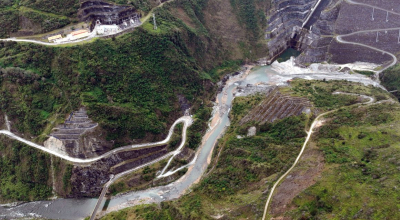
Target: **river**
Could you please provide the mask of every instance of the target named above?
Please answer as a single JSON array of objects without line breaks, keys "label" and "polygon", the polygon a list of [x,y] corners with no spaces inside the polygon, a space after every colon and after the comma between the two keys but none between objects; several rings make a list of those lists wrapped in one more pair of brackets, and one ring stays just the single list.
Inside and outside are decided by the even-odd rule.
[{"label": "river", "polygon": [[[197,152],[196,161],[189,168],[187,173],[177,181],[165,186],[156,187],[141,191],[135,191],[112,197],[108,205],[107,210],[102,212],[103,214],[139,204],[159,202],[178,198],[186,192],[194,183],[198,182],[205,171],[209,163],[209,159],[215,144],[220,136],[224,133],[225,129],[230,123],[228,116],[234,96],[235,88],[240,85],[245,86],[248,84],[257,84],[261,83],[279,85],[294,77],[307,79],[346,80],[363,83],[369,85],[380,86],[379,83],[375,82],[367,77],[357,74],[340,73],[335,65],[319,65],[315,66],[311,65],[309,69],[302,69],[294,66],[292,59],[285,62],[270,66],[256,67],[247,75],[243,73],[229,79],[223,89],[217,96],[217,104],[213,112],[213,119],[219,119],[215,123],[203,138],[203,141]],[[82,219],[90,215],[96,205],[97,199],[57,199],[50,201],[45,201],[31,202],[9,208],[0,206],[0,218],[41,217],[55,219]],[[105,199],[103,203],[100,207],[104,207]]]},{"label": "river", "polygon": [[[165,186],[157,187],[142,191],[137,191],[123,194],[112,197],[108,205],[107,212],[138,204],[157,202],[174,199],[179,197],[187,191],[192,185],[198,181],[207,168],[208,164],[208,159],[211,154],[215,144],[220,136],[221,136],[230,122],[228,117],[230,108],[234,97],[233,92],[238,85],[254,84],[261,82],[268,82],[269,78],[266,73],[272,71],[270,67],[257,67],[246,76],[242,74],[232,77],[217,96],[218,106],[213,113],[214,117],[219,117],[218,121],[212,129],[208,131],[198,151],[195,163],[191,166],[186,174],[177,181]],[[0,218],[11,218],[38,217],[56,219],[82,219],[90,215],[96,205],[97,199],[59,199],[54,199],[56,200],[31,202],[8,208],[0,206]]]}]

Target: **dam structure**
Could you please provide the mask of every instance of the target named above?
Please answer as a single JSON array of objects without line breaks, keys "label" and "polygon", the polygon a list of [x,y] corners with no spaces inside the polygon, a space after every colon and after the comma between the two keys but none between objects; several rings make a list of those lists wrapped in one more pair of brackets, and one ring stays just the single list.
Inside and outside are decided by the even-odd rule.
[{"label": "dam structure", "polygon": [[114,25],[119,26],[122,30],[124,26],[128,26],[131,24],[140,22],[139,20],[141,15],[134,7],[122,5],[117,5],[101,0],[86,0],[81,2],[81,6],[78,12],[78,16],[80,20],[89,23],[91,23],[90,28],[92,30],[95,28],[96,24],[100,23],[104,25]]},{"label": "dam structure", "polygon": [[269,53],[266,58],[266,64],[270,64],[288,48],[293,48],[297,50],[303,50],[307,45],[311,45],[316,36],[312,34],[312,25],[318,18],[325,7],[329,4],[330,0],[273,0],[271,9],[268,13],[268,26],[265,34],[265,38],[268,42]]}]

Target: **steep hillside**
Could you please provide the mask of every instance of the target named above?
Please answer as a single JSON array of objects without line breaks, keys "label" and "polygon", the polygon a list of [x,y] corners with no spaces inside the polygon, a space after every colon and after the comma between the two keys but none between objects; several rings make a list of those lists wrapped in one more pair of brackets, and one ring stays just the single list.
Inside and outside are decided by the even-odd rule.
[{"label": "steep hillside", "polygon": [[68,0],[64,1],[58,0],[57,1],[49,0],[40,1],[36,0],[23,0],[19,1],[8,0],[0,2],[0,16],[1,20],[0,25],[0,38],[3,38],[13,36],[23,36],[44,33],[63,27],[73,22],[77,22],[76,15],[79,5],[78,0]]},{"label": "steep hillside", "polygon": [[[79,112],[80,107],[85,107],[91,122],[98,124],[94,131],[85,133],[85,139],[96,139],[96,149],[92,152],[77,151],[75,145],[66,151],[84,157],[93,156],[127,144],[156,141],[164,138],[170,125],[190,107],[191,114],[195,114],[198,118],[189,132],[189,149],[195,149],[201,141],[201,137],[206,128],[206,121],[209,116],[210,101],[215,90],[214,83],[227,71],[233,70],[245,59],[255,59],[266,50],[261,39],[256,41],[254,33],[248,34],[248,27],[234,8],[229,1],[198,1],[194,2],[179,0],[166,3],[154,11],[157,20],[158,29],[154,31],[152,18],[133,32],[109,39],[100,39],[79,46],[61,47],[48,47],[25,43],[0,42],[0,104],[2,113],[9,117],[12,132],[41,144],[52,134],[54,136],[66,134],[53,129],[62,126],[68,119],[71,112]],[[74,179],[78,182],[69,183],[73,172],[79,174],[79,169],[62,165],[62,175],[57,192],[62,195],[68,196],[74,184],[79,184],[79,177]],[[33,1],[26,1],[23,5],[3,5],[3,11],[12,12],[18,17],[21,10],[36,11],[43,10]],[[49,8],[47,12],[39,12],[51,16],[69,16],[73,17],[77,15]],[[260,13],[268,6],[264,1],[252,4]],[[227,14],[213,13],[216,7],[223,9]],[[85,149],[94,149],[91,141]],[[257,26],[261,34],[261,19]],[[225,21],[231,21],[228,29]],[[12,16],[7,16],[8,20],[13,21]],[[88,195],[95,195],[97,191]]]},{"label": "steep hillside", "polygon": [[[116,38],[97,41],[83,46],[66,48],[51,48],[29,44],[1,43],[0,61],[2,76],[4,110],[10,117],[13,122],[13,128],[22,133],[28,133],[35,136],[48,134],[47,124],[51,121],[61,122],[66,114],[78,109],[81,104],[88,107],[90,117],[108,131],[114,131],[106,138],[121,143],[126,142],[121,137],[143,138],[148,132],[159,135],[179,113],[178,96],[184,96],[192,105],[200,101],[198,97],[204,97],[203,88],[211,86],[209,72],[215,81],[218,77],[211,69],[233,58],[239,59],[248,58],[245,52],[253,49],[251,45],[243,45],[250,42],[245,35],[239,42],[233,36],[226,41],[220,38],[232,34],[226,29],[222,29],[214,25],[225,20],[230,20],[226,17],[216,18],[210,12],[217,3],[212,1],[199,1],[195,3],[184,1],[174,1],[155,11],[159,29],[153,30],[151,20],[135,32]],[[238,30],[243,30],[239,23],[233,21],[232,26]],[[235,20],[236,16],[232,11],[230,19]],[[22,86],[23,89],[15,90],[16,86]],[[181,12],[174,16],[175,11]],[[21,109],[16,111],[11,109]]]},{"label": "steep hillside", "polygon": [[[148,205],[131,208],[107,215],[102,219],[125,219],[129,218],[138,219],[210,219],[224,217],[230,219],[241,219],[246,218],[259,219],[262,213],[264,200],[264,194],[268,189],[269,185],[283,169],[287,169],[287,161],[293,161],[304,140],[307,117],[303,115],[290,117],[272,123],[268,123],[261,127],[257,125],[257,135],[250,137],[240,138],[236,136],[247,132],[247,128],[256,123],[254,121],[241,127],[237,120],[220,141],[214,154],[215,160],[200,183],[193,188],[192,192],[175,201],[163,202],[160,209],[155,205]],[[244,110],[258,105],[264,99],[261,95],[236,99],[232,114],[234,119],[247,114]],[[234,107],[241,104],[241,108]]]},{"label": "steep hillside", "polygon": [[290,174],[290,178],[284,180],[273,197],[270,212],[270,217],[289,219],[335,219],[339,218],[368,219],[399,219],[396,202],[399,198],[397,187],[399,175],[398,175],[399,123],[400,105],[385,93],[376,91],[374,94],[378,102],[371,104],[343,108],[326,116],[324,122],[317,130],[308,149],[300,161],[299,165]]},{"label": "steep hillside", "polygon": [[40,152],[38,152],[30,147],[0,135],[0,202],[4,203],[16,201],[28,201],[40,199],[45,199],[52,195],[51,180],[50,172],[51,166],[50,156]]}]

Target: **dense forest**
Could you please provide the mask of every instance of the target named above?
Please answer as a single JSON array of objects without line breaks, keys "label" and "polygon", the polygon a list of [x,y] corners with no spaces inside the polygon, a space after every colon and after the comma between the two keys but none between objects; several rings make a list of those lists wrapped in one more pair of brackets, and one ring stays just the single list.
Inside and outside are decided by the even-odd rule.
[{"label": "dense forest", "polygon": [[51,168],[50,163],[50,156],[44,153],[39,152],[32,148],[16,141],[11,140],[4,136],[0,136],[0,202],[4,203],[17,200],[22,201],[28,201],[36,199],[44,199],[51,196],[52,190],[51,185],[49,181],[50,175],[49,169]]}]

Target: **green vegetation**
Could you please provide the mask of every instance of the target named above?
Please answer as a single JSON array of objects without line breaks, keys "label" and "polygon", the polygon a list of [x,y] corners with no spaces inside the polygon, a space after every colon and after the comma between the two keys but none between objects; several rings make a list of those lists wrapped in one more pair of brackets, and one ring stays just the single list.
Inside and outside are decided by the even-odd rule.
[{"label": "green vegetation", "polygon": [[8,36],[11,32],[15,32],[18,31],[19,27],[18,18],[18,12],[14,10],[1,10],[0,8],[0,21],[1,19],[0,26],[0,38],[2,38]]},{"label": "green vegetation", "polygon": [[195,116],[195,118],[194,122],[189,128],[187,133],[188,143],[188,147],[192,149],[197,149],[197,148],[201,143],[202,138],[205,132],[208,127],[208,121],[211,116],[211,108],[201,105]]},{"label": "green vegetation", "polygon": [[224,153],[220,156],[216,170],[202,181],[200,185],[200,191],[213,199],[221,199],[228,195],[233,195],[245,187],[249,184],[258,182],[267,177],[281,171],[286,165],[293,161],[294,157],[298,152],[304,140],[305,117],[289,117],[275,123],[258,126],[258,133],[255,137],[239,139],[236,137],[244,127],[231,127],[232,130],[236,128],[236,132],[229,133],[225,139],[226,143],[222,146]]},{"label": "green vegetation", "polygon": [[266,16],[264,11],[266,2],[262,1],[248,0],[230,0],[232,6],[237,14],[238,19],[246,28],[248,32],[253,35],[249,38],[253,40],[258,40],[261,33],[262,28],[266,26],[267,22],[266,20]]},{"label": "green vegetation", "polygon": [[167,160],[162,160],[162,161],[143,168],[129,174],[119,179],[110,186],[109,190],[112,195],[116,195],[119,193],[135,190],[142,190],[147,188],[152,187],[157,185],[154,179],[156,175],[157,171],[161,170],[167,163]]},{"label": "green vegetation", "polygon": [[322,176],[317,183],[295,198],[293,204],[298,208],[287,213],[295,219],[319,219],[346,218],[350,217],[356,219],[400,219],[397,202],[400,198],[400,194],[397,188],[400,176],[398,170],[400,156],[398,152],[400,147],[398,140],[399,135],[400,109],[398,103],[394,104],[385,103],[376,105],[346,108],[325,117],[330,119],[317,133],[315,141],[324,154],[326,163]]},{"label": "green vegetation", "polygon": [[0,1],[0,17],[1,21],[0,28],[0,38],[8,37],[13,33],[17,33],[20,29],[24,35],[28,34],[28,35],[44,33],[60,28],[69,24],[72,22],[77,22],[76,14],[79,8],[79,0],[22,0],[14,1],[10,0]]},{"label": "green vegetation", "polygon": [[[175,174],[169,177],[160,179],[155,179],[156,172],[160,170],[166,166],[166,159],[160,162],[130,174],[114,183],[110,187],[111,194],[115,195],[119,193],[131,190],[137,190],[159,185],[164,185],[177,179],[187,172],[186,168],[179,171]],[[195,150],[201,144],[201,140],[208,127],[207,122],[210,117],[211,109],[203,105],[202,104],[194,117],[194,123],[187,129],[187,140],[185,146]],[[167,146],[169,151],[172,151],[178,148],[182,140],[182,131],[183,127],[182,124],[178,124],[175,128],[170,141]],[[170,164],[169,169],[174,167],[176,168],[187,164],[189,161],[174,158]]]},{"label": "green vegetation", "polygon": [[63,176],[63,189],[64,191],[68,190],[68,187],[69,189],[71,185],[70,181],[72,174],[73,165],[68,164],[64,175]]},{"label": "green vegetation", "polygon": [[21,10],[20,12],[20,16],[22,16],[28,19],[33,23],[35,24],[39,24],[41,28],[37,30],[33,30],[33,33],[36,34],[40,33],[44,33],[60,28],[69,24],[70,20],[66,17],[62,17],[45,14],[37,11],[29,10]]},{"label": "green vegetation", "polygon": [[30,201],[40,199],[45,199],[51,196],[52,190],[51,185],[49,182],[50,157],[49,156],[30,147],[1,135],[0,138],[0,202],[5,203],[11,201]]},{"label": "green vegetation", "polygon": [[62,15],[70,17],[74,17],[77,13],[79,8],[79,0],[20,0],[18,4],[28,7],[45,12]]},{"label": "green vegetation", "polygon": [[[75,48],[52,48],[28,44],[4,43],[0,50],[0,66],[18,66],[32,71],[23,70],[16,68],[6,68],[2,72],[2,103],[5,111],[15,123],[19,131],[26,132],[36,135],[41,134],[48,121],[44,118],[38,118],[36,112],[42,110],[52,114],[56,113],[65,114],[74,110],[84,103],[89,109],[89,116],[108,131],[107,140],[117,140],[116,146],[122,145],[120,137],[143,138],[146,132],[151,132],[157,134],[164,131],[168,123],[175,119],[179,107],[172,108],[177,100],[177,94],[182,94],[190,101],[196,96],[202,96],[202,84],[198,72],[199,65],[190,57],[183,41],[176,45],[172,40],[180,37],[180,33],[173,33],[165,35],[153,35],[141,30],[134,32],[113,40],[99,40],[94,44],[86,45]],[[10,89],[19,85],[21,89]]]},{"label": "green vegetation", "polygon": [[358,70],[354,70],[354,72],[364,75],[369,76],[367,77],[371,77],[375,75],[375,73],[371,71],[364,71]]},{"label": "green vegetation", "polygon": [[[322,177],[317,183],[295,198],[292,204],[296,209],[285,214],[295,219],[324,219],[353,217],[359,219],[381,219],[388,215],[398,219],[398,208],[395,202],[400,196],[396,188],[399,179],[397,169],[400,158],[397,152],[400,146],[397,140],[400,136],[399,129],[400,108],[398,104],[363,105],[359,107],[351,104],[364,101],[347,95],[331,95],[336,91],[360,93],[372,96],[377,100],[386,100],[391,98],[390,94],[381,89],[343,81],[317,81],[295,80],[291,85],[280,89],[282,93],[306,97],[313,101],[317,111],[342,108],[338,111],[327,115],[328,120],[313,137],[314,141],[324,154],[326,162]],[[304,115],[297,117],[289,117],[271,124],[258,125],[256,121],[240,126],[237,122],[262,101],[263,96],[256,95],[248,97],[236,98],[231,113],[232,124],[225,135],[219,142],[214,152],[214,161],[210,166],[208,172],[198,185],[193,188],[192,192],[175,201],[163,202],[161,208],[156,205],[143,205],[108,214],[104,219],[124,219],[128,218],[139,219],[211,219],[213,215],[231,219],[259,219],[262,214],[268,190],[274,182],[292,163],[304,141],[305,129],[310,120]],[[257,136],[238,139],[237,135],[245,135],[249,126],[257,126]]]},{"label": "green vegetation", "polygon": [[[221,69],[231,69],[238,66],[238,62],[225,62],[227,57],[220,54],[211,54],[205,51],[204,39],[213,40],[204,28],[196,29],[188,28],[170,13],[170,7],[183,4],[188,11],[193,11],[195,20],[202,21],[202,12],[205,2],[187,3],[177,1],[156,10],[159,27],[157,31],[145,28],[150,22],[133,32],[113,39],[100,39],[90,44],[61,48],[54,48],[22,43],[1,42],[0,51],[0,66],[8,73],[2,73],[1,82],[1,104],[18,130],[35,136],[42,135],[40,141],[44,138],[49,124],[60,121],[70,112],[77,109],[82,105],[86,106],[90,117],[108,131],[106,139],[115,141],[115,147],[126,144],[131,139],[141,139],[148,133],[158,134],[162,132],[180,115],[177,96],[182,94],[193,107],[192,112],[200,115],[191,129],[189,146],[196,148],[201,139],[201,131],[205,128],[209,113],[196,113],[204,98],[209,100],[214,90],[209,83],[210,77],[205,77],[209,71],[218,73],[212,75],[213,81],[219,77]],[[218,69],[219,64],[225,64]]]},{"label": "green vegetation", "polygon": [[144,13],[148,13],[150,10],[156,6],[156,2],[151,1],[147,0],[109,0],[109,2],[113,2],[117,4],[123,5],[127,5],[132,6],[136,9],[143,11]]},{"label": "green vegetation", "polygon": [[327,110],[337,109],[337,108],[354,104],[358,102],[358,97],[353,95],[343,95],[345,94],[335,95],[331,93],[338,92],[343,92],[359,94],[363,94],[375,97],[377,101],[385,100],[391,97],[390,94],[379,88],[371,86],[365,86],[360,83],[354,83],[346,81],[318,81],[300,80],[296,80],[290,83],[293,91],[292,95],[297,96],[302,96],[308,98],[314,103],[315,107]]},{"label": "green vegetation", "polygon": [[392,91],[396,90],[399,92],[395,92],[393,93],[400,101],[400,65],[396,65],[396,66],[390,68],[384,71],[380,76],[380,78],[383,86],[384,85],[387,89],[388,91]]},{"label": "green vegetation", "polygon": [[[221,46],[221,35],[210,31],[206,21],[207,0],[193,1],[176,0],[154,10],[157,18],[158,29],[154,31],[151,19],[133,32],[110,39],[98,39],[86,44],[63,47],[48,47],[26,43],[0,42],[0,106],[3,112],[7,114],[12,122],[12,127],[15,131],[33,139],[39,143],[43,142],[53,127],[62,122],[68,114],[82,106],[87,107],[89,116],[105,131],[104,138],[114,141],[116,147],[130,143],[135,139],[146,138],[146,141],[155,141],[182,113],[178,98],[183,96],[191,107],[191,113],[195,115],[195,120],[188,133],[188,143],[186,147],[193,149],[197,148],[205,131],[210,113],[209,102],[215,91],[214,85],[211,81],[218,81],[224,72],[234,70],[242,61],[232,61],[232,57],[240,60],[243,56],[239,52],[232,55],[231,47]],[[20,0],[1,3],[0,17],[4,18],[0,30],[1,38],[19,30],[20,21],[32,22],[36,29],[48,31],[74,21],[77,1],[64,1],[65,7],[60,7],[61,1],[48,1]],[[58,169],[62,170],[57,178],[58,188],[67,194],[70,187],[67,183],[70,173],[70,167],[63,164]],[[179,7],[195,22],[195,27],[190,27],[170,12]],[[247,53],[261,47],[244,43],[241,49]],[[126,4],[143,4],[141,11],[148,11],[146,1],[131,1]],[[51,20],[51,26],[45,20]]]}]

